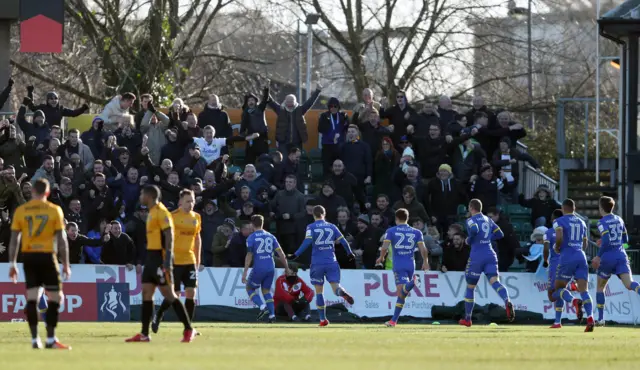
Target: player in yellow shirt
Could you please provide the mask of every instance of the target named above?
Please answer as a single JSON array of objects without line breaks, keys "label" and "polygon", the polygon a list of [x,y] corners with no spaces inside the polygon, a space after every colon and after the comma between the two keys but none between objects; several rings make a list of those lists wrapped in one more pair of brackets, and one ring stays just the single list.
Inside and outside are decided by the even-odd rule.
[{"label": "player in yellow shirt", "polygon": [[[200,233],[202,224],[200,215],[193,211],[195,200],[195,196],[192,190],[185,189],[180,192],[179,199],[179,208],[171,213],[175,231],[174,274],[174,289],[176,296],[180,296],[181,289],[181,285],[184,285],[186,298],[185,303],[185,307],[190,320],[193,321],[195,310],[195,298],[197,283],[197,276],[200,265],[201,251],[201,240]],[[170,302],[164,300],[155,315],[151,325],[153,333],[157,333],[165,312],[170,306]]]},{"label": "player in yellow shirt", "polygon": [[26,297],[27,301],[25,310],[32,337],[32,347],[39,350],[42,346],[38,333],[38,302],[40,298],[40,288],[44,288],[48,298],[48,308],[46,314],[47,334],[46,349],[63,349],[67,350],[72,348],[59,342],[55,335],[55,331],[58,321],[60,304],[63,295],[57,256],[59,252],[63,267],[63,274],[67,280],[71,274],[68,252],[68,245],[64,225],[64,217],[61,208],[54,204],[46,201],[50,191],[49,182],[45,179],[37,179],[32,186],[32,200],[22,205],[16,209],[11,226],[9,278],[16,284],[18,280],[19,272],[16,264],[19,246],[21,248],[26,286]]},{"label": "player in yellow shirt", "polygon": [[178,318],[184,324],[184,329],[182,342],[191,342],[195,336],[184,306],[175,294],[173,287],[174,232],[174,226],[171,214],[160,201],[160,191],[158,187],[153,185],[147,185],[142,189],[139,202],[150,210],[146,222],[147,250],[145,265],[142,274],[142,294],[143,298],[141,319],[142,323],[142,332],[124,341],[129,342],[150,342],[149,329],[154,310],[153,303],[153,296],[157,287],[168,302],[174,309]]}]

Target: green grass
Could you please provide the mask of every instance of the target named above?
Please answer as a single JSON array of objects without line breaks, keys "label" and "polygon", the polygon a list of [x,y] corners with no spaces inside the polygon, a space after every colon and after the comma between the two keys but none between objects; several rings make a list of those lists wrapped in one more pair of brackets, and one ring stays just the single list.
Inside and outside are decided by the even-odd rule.
[{"label": "green grass", "polygon": [[196,369],[328,369],[416,369],[427,370],[442,369],[451,370],[466,369],[518,370],[567,368],[584,370],[591,369],[636,369],[639,358],[637,349],[640,344],[640,330],[629,327],[615,327],[597,328],[594,333],[584,333],[582,327],[567,326],[560,330],[553,330],[539,326],[476,326],[469,328],[455,326],[403,325],[390,329],[377,325],[332,325],[323,329],[310,325],[263,325],[198,323],[197,328],[203,333],[191,344],[180,343],[181,326],[173,323],[164,324],[159,333],[153,336],[153,343],[123,343],[124,338],[135,334],[140,326],[135,324],[61,323],[58,335],[62,342],[74,346],[71,352],[30,349],[27,325],[23,323],[0,324],[0,364],[9,369],[84,370],[113,369],[189,370]]}]

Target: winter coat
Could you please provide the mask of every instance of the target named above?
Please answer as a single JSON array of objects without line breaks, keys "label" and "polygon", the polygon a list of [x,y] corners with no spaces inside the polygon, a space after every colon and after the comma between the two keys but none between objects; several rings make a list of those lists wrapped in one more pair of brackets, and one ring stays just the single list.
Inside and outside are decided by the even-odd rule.
[{"label": "winter coat", "polygon": [[458,180],[451,176],[448,180],[443,180],[436,178],[432,179],[427,186],[427,193],[425,196],[425,207],[429,215],[439,218],[454,217],[457,215],[457,209],[459,204],[466,204],[467,198],[465,186]]},{"label": "winter coat", "polygon": [[355,176],[359,181],[363,181],[367,177],[371,176],[373,172],[372,167],[372,159],[371,150],[368,144],[359,140],[350,142],[346,142],[341,146],[340,158],[343,162],[346,170]]},{"label": "winter coat", "polygon": [[49,127],[56,126],[62,127],[61,121],[63,117],[77,117],[81,115],[89,109],[89,108],[86,104],[78,108],[73,110],[65,107],[59,104],[52,106],[48,104],[42,104],[35,106],[32,102],[29,106],[29,109],[33,112],[40,110],[44,112],[46,119],[46,123]]},{"label": "winter coat", "polygon": [[[305,196],[300,191],[296,189],[289,191],[285,189],[277,192],[272,203],[275,215],[277,231],[279,235],[291,234],[295,234],[295,218],[297,214],[305,211],[305,202],[306,204]],[[282,216],[284,214],[289,214],[289,219],[285,220]]]},{"label": "winter coat", "polygon": [[308,142],[308,135],[306,121],[304,116],[307,112],[314,105],[320,94],[320,90],[316,90],[302,105],[296,105],[292,110],[288,110],[284,105],[279,105],[273,101],[269,101],[269,106],[277,113],[276,128],[276,139],[279,144],[299,144]]},{"label": "winter coat", "polygon": [[394,189],[393,178],[390,176],[398,166],[400,157],[399,153],[392,151],[391,157],[379,151],[374,162],[374,174],[373,178],[374,190],[374,197],[380,194],[384,194],[390,197]]},{"label": "winter coat", "polygon": [[[325,112],[321,113],[318,119],[318,133],[322,134],[322,145],[328,145],[339,144],[345,141],[346,133],[349,124],[349,119],[346,112],[339,111],[333,116],[329,110]],[[340,135],[337,142],[334,142],[336,133]]]},{"label": "winter coat", "polygon": [[208,104],[205,104],[203,109],[198,116],[198,126],[203,129],[209,125],[215,129],[215,133],[214,137],[219,138],[228,138],[233,135],[230,118],[227,112],[221,107],[218,109],[210,108]]},{"label": "winter coat", "polygon": [[157,123],[152,125],[150,122],[153,114],[151,111],[147,111],[143,117],[141,124],[141,134],[148,134],[147,146],[149,149],[149,156],[154,163],[160,163],[161,151],[163,147],[167,142],[165,132],[170,122],[169,117],[160,112],[156,112],[155,114],[158,119]]}]

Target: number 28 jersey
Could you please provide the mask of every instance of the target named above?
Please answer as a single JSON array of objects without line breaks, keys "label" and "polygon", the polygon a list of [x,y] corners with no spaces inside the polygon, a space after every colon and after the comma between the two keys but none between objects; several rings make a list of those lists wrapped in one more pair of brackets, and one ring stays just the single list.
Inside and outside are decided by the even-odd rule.
[{"label": "number 28 jersey", "polygon": [[337,227],[331,223],[321,220],[312,223],[307,226],[305,238],[312,240],[312,252],[311,265],[335,263],[337,260],[335,254],[335,242],[343,238],[343,236]]},{"label": "number 28 jersey", "polygon": [[50,202],[41,200],[32,200],[17,208],[12,220],[11,230],[17,232],[21,233],[21,251],[24,253],[57,253],[55,233],[64,229],[64,218],[62,210],[60,207]]},{"label": "number 28 jersey", "polygon": [[253,269],[257,271],[272,271],[275,269],[275,265],[273,255],[276,250],[280,248],[279,244],[274,235],[264,230],[258,230],[251,234],[247,239],[247,252],[253,253]]}]

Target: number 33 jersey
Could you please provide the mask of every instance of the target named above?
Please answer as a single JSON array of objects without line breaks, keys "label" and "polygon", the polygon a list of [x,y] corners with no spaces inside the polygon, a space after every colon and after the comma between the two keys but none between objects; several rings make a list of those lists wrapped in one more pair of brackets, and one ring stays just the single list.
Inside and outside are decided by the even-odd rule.
[{"label": "number 33 jersey", "polygon": [[262,272],[267,271],[272,271],[275,269],[275,265],[273,255],[276,250],[280,248],[279,244],[274,235],[264,230],[258,230],[250,235],[247,239],[247,252],[252,253],[253,255],[253,270]]},{"label": "number 33 jersey", "polygon": [[322,220],[318,220],[308,225],[306,229],[306,239],[311,239],[312,243],[312,254],[311,265],[330,264],[337,261],[335,254],[335,243],[344,237],[343,236],[337,227],[331,223]]},{"label": "number 33 jersey", "polygon": [[17,232],[21,233],[21,249],[23,253],[57,253],[55,233],[64,229],[64,217],[61,207],[47,201],[39,200],[32,200],[17,208],[12,221],[11,230]]}]

